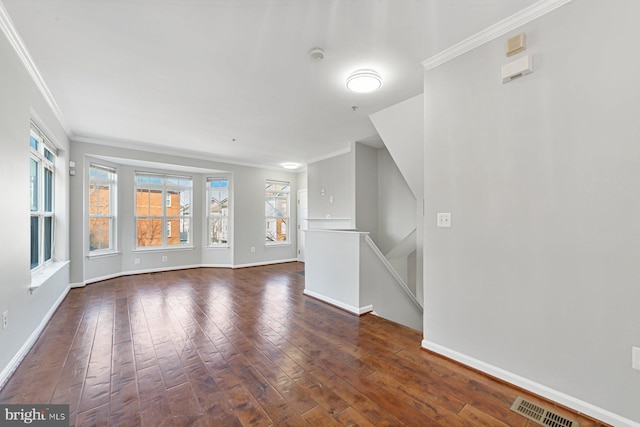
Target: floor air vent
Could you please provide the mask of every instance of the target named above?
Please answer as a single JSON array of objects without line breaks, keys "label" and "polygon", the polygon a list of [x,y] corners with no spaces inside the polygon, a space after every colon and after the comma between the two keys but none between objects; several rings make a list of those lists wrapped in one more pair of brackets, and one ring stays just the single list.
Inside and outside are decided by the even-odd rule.
[{"label": "floor air vent", "polygon": [[517,398],[511,407],[511,410],[541,425],[551,427],[579,427],[579,422],[566,418],[538,405],[526,400],[521,397],[517,397]]}]

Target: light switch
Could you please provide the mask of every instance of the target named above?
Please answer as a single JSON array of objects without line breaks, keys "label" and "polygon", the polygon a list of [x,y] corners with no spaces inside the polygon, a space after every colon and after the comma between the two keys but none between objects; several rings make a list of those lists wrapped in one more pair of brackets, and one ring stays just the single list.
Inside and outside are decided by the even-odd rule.
[{"label": "light switch", "polygon": [[442,228],[447,228],[451,227],[451,213],[438,213],[437,216],[437,227]]}]

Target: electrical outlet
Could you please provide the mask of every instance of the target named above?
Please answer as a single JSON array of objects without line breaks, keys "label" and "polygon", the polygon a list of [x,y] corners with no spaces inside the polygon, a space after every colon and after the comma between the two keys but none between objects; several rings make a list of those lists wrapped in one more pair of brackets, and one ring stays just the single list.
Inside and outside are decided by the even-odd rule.
[{"label": "electrical outlet", "polygon": [[4,311],[2,317],[2,330],[7,329],[8,325],[8,311]]},{"label": "electrical outlet", "polygon": [[437,227],[442,228],[447,228],[451,227],[451,213],[438,213],[437,216]]},{"label": "electrical outlet", "polygon": [[251,247],[250,250],[250,252],[254,253],[255,251],[255,247]]},{"label": "electrical outlet", "polygon": [[166,255],[164,256],[162,256],[162,262],[167,262],[168,258]]},{"label": "electrical outlet", "polygon": [[137,265],[141,264],[140,263],[140,258],[135,258],[134,260],[134,264]]},{"label": "electrical outlet", "polygon": [[640,371],[640,348],[636,347],[632,347],[632,368]]}]

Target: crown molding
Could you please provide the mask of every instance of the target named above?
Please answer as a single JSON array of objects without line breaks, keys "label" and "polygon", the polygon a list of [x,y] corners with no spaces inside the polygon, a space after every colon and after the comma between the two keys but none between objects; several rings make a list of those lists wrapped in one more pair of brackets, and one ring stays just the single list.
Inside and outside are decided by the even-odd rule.
[{"label": "crown molding", "polygon": [[67,137],[71,137],[72,133],[66,122],[64,116],[47,85],[41,75],[16,29],[6,9],[0,0],[0,28],[10,43],[18,57],[26,69],[33,81],[52,110],[58,121],[66,133]]},{"label": "crown molding", "polygon": [[572,1],[573,0],[540,0],[532,5],[470,37],[437,54],[422,62],[426,70],[431,70],[503,35],[540,17]]},{"label": "crown molding", "polygon": [[[247,162],[231,158],[216,156],[200,151],[177,147],[160,145],[146,142],[95,136],[74,134],[70,139],[71,142],[86,144],[100,145],[125,149],[134,151],[149,152],[177,157],[188,159],[199,159],[229,165],[247,167],[277,171],[281,172],[296,173],[306,170],[306,167],[295,170],[286,170],[280,166]],[[97,155],[88,153],[90,155],[95,157]]]}]

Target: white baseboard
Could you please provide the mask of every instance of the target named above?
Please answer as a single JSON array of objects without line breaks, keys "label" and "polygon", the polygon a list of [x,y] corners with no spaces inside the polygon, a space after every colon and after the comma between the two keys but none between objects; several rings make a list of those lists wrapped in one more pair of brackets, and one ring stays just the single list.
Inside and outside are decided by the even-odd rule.
[{"label": "white baseboard", "polygon": [[292,262],[297,262],[297,258],[292,258],[290,259],[286,259],[269,261],[253,263],[243,264],[234,265],[232,268],[242,268],[260,266],[276,264]]},{"label": "white baseboard", "polygon": [[29,351],[33,346],[40,335],[47,325],[49,321],[68,293],[71,287],[67,287],[45,315],[39,324],[22,346],[7,365],[0,373],[0,390],[4,385],[5,383],[10,377],[20,364]]},{"label": "white baseboard", "polygon": [[640,427],[640,423],[636,422],[574,397],[513,373],[432,342],[423,339],[421,347],[444,356],[465,365],[522,388],[530,392],[543,397],[581,413],[617,427]]},{"label": "white baseboard", "polygon": [[262,262],[256,263],[235,265],[229,264],[203,264],[187,265],[139,270],[125,271],[99,277],[88,279],[83,282],[71,283],[69,288],[80,288],[89,284],[125,276],[170,271],[198,268],[233,268],[231,269],[268,265],[291,262],[295,262],[298,260],[294,258],[292,259],[288,259]]},{"label": "white baseboard", "polygon": [[305,289],[303,292],[303,294],[314,298],[334,306],[351,313],[359,316],[366,313],[373,311],[373,306],[369,305],[361,307],[356,307],[334,299],[323,295],[316,292]]},{"label": "white baseboard", "polygon": [[165,267],[149,269],[128,271],[124,271],[112,274],[89,279],[88,279],[83,282],[74,283],[70,284],[70,288],[78,288],[83,287],[89,284],[107,280],[126,276],[143,274],[159,272],[180,270],[198,268],[202,267],[204,265],[198,264],[196,265],[192,265],[169,267]]},{"label": "white baseboard", "polygon": [[201,264],[200,267],[207,268],[233,268],[233,265],[231,264]]}]

